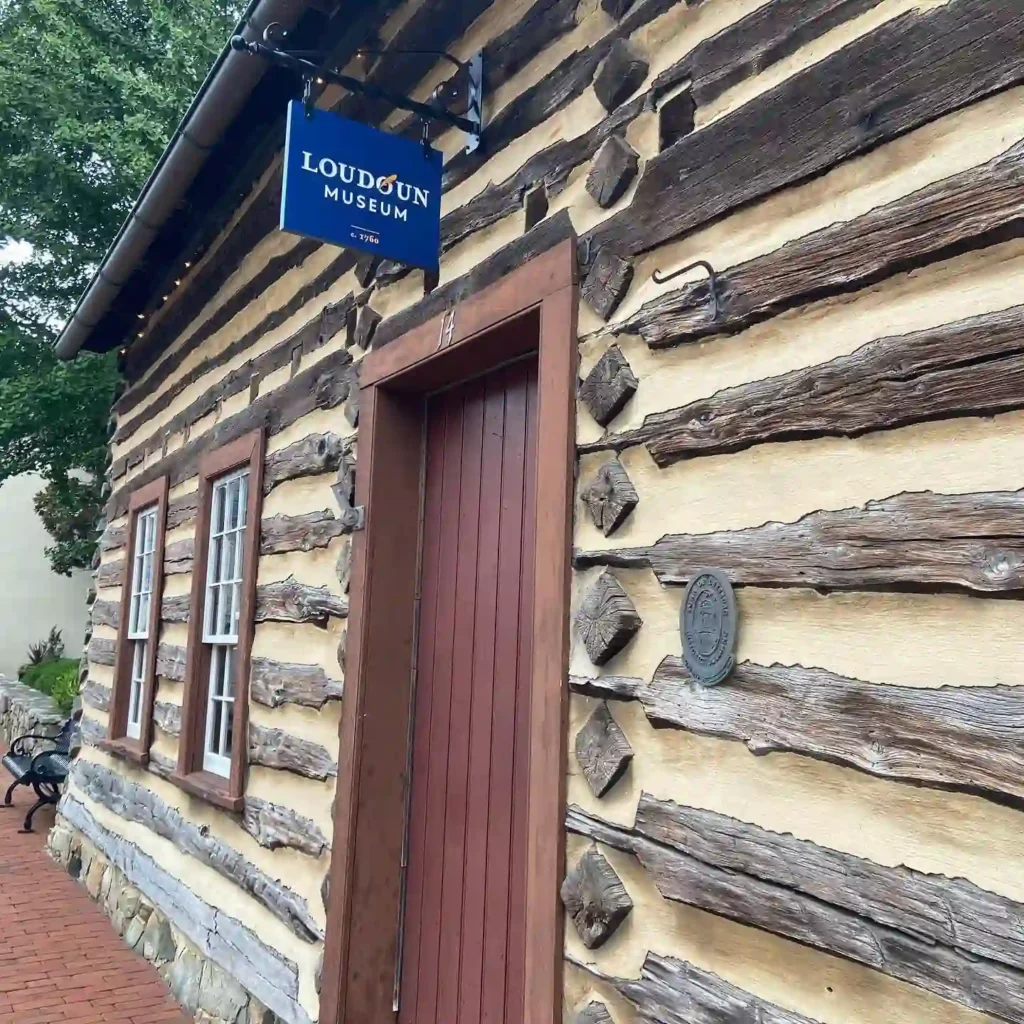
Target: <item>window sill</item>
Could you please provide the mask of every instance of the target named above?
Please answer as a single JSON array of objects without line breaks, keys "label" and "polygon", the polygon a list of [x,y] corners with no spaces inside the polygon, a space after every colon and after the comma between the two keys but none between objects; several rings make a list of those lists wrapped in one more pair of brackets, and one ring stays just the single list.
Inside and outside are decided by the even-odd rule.
[{"label": "window sill", "polygon": [[149,759],[148,751],[143,750],[139,742],[126,738],[104,739],[97,742],[96,746],[105,752],[120,759],[130,762],[141,767],[148,765]]},{"label": "window sill", "polygon": [[176,771],[169,776],[170,781],[186,792],[224,810],[237,813],[244,809],[244,797],[231,795],[227,788],[228,780],[207,771],[198,771],[183,776]]}]

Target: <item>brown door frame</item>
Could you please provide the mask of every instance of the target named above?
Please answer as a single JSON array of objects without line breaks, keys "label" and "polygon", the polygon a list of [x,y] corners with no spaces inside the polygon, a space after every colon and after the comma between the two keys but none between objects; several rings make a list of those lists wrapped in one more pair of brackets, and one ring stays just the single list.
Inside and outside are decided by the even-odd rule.
[{"label": "brown door frame", "polygon": [[559,889],[564,871],[565,715],[569,644],[569,599],[575,423],[577,276],[574,241],[569,240],[528,262],[504,278],[389,345],[367,355],[360,366],[361,408],[356,493],[367,509],[366,528],[354,536],[345,680],[320,1017],[321,1024],[392,1024],[398,942],[417,591],[420,524],[420,486],[424,395],[533,351],[538,353],[538,437],[533,660],[531,688],[528,818],[525,1024],[557,1024],[561,1011],[562,922]]}]

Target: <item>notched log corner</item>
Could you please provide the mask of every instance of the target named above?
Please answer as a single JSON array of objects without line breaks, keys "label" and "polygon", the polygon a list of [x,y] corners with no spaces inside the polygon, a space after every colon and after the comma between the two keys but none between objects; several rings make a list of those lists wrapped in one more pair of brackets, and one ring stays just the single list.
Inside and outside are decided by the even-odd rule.
[{"label": "notched log corner", "polygon": [[642,621],[632,602],[615,577],[606,571],[599,578],[588,592],[576,616],[576,624],[591,661],[598,666],[605,664],[625,647],[641,627]]},{"label": "notched log corner", "polygon": [[602,208],[608,208],[615,204],[625,193],[636,176],[639,166],[639,155],[625,139],[617,135],[612,135],[603,144],[596,155],[586,181],[586,190]]},{"label": "notched log corner", "polygon": [[598,99],[606,110],[610,113],[630,96],[642,83],[647,76],[649,69],[649,64],[631,44],[628,40],[619,38],[613,44],[607,58],[598,71],[594,81],[594,89]]},{"label": "notched log corner", "polygon": [[581,496],[595,525],[605,536],[609,536],[619,528],[638,504],[638,495],[625,469],[618,458],[613,458],[600,467],[590,484]]},{"label": "notched log corner", "polygon": [[607,321],[618,307],[628,292],[634,276],[634,268],[632,263],[619,257],[607,247],[603,247],[597,253],[581,288],[582,297],[602,320]]},{"label": "notched log corner", "polygon": [[561,888],[561,899],[585,946],[590,949],[598,948],[606,942],[632,910],[633,903],[613,868],[593,845],[583,855],[564,881]]},{"label": "notched log corner", "polygon": [[637,390],[638,381],[618,346],[612,345],[592,369],[579,387],[579,397],[599,425],[606,426],[616,417]]},{"label": "notched log corner", "polygon": [[612,716],[606,702],[602,701],[576,736],[575,751],[576,759],[594,795],[599,798],[605,795],[625,773],[633,758],[633,750],[625,735]]}]

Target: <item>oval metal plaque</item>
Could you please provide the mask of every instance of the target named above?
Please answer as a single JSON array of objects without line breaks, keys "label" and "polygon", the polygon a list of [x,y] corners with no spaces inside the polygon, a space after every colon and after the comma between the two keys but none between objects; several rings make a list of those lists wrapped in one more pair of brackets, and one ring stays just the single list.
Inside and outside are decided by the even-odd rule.
[{"label": "oval metal plaque", "polygon": [[737,630],[737,611],[733,589],[727,577],[717,569],[700,570],[691,580],[684,593],[680,615],[680,624],[684,662],[691,675],[702,685],[709,686],[722,682],[733,669],[735,662],[734,654]]}]

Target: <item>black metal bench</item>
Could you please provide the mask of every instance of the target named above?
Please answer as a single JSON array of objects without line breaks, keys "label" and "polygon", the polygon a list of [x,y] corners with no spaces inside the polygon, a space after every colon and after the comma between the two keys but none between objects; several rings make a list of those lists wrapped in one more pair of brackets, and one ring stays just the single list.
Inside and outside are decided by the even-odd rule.
[{"label": "black metal bench", "polygon": [[[26,816],[21,833],[32,833],[32,818],[41,806],[58,804],[61,792],[61,787],[67,776],[70,766],[70,748],[78,716],[72,716],[64,722],[56,737],[29,734],[16,738],[0,761],[14,779],[5,794],[3,807],[11,807],[14,790],[20,785],[31,786],[38,799]],[[53,745],[47,749],[28,752],[27,742],[31,740],[41,741]]]}]

